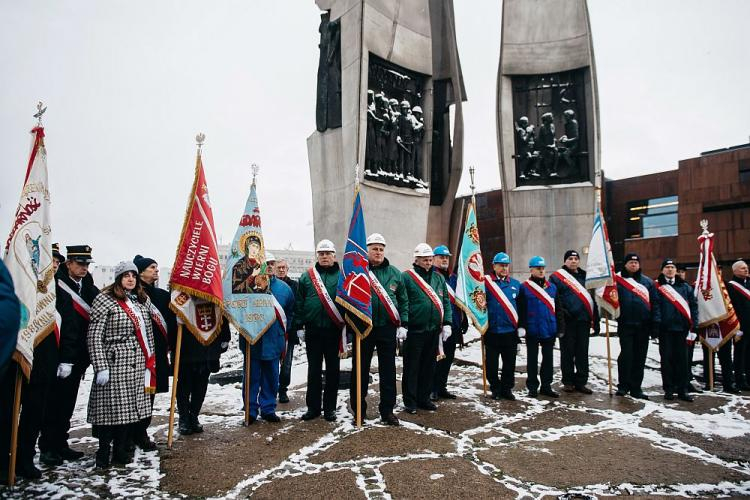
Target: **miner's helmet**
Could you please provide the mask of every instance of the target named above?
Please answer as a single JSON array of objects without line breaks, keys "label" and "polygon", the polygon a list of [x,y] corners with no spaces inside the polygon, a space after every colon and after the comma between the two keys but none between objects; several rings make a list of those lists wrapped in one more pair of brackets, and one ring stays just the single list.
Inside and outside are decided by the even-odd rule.
[{"label": "miner's helmet", "polygon": [[434,255],[437,256],[445,256],[450,257],[451,255],[450,251],[446,245],[440,245],[434,248]]},{"label": "miner's helmet", "polygon": [[529,266],[530,268],[539,267],[546,267],[546,263],[543,257],[539,256],[533,256],[529,261]]},{"label": "miner's helmet", "polygon": [[266,263],[275,262],[276,260],[275,256],[269,251],[266,251],[265,260]]},{"label": "miner's helmet", "polygon": [[420,106],[416,106],[412,109],[413,113],[423,113],[422,108]]},{"label": "miner's helmet", "polygon": [[400,104],[401,108],[411,108],[411,104],[406,100],[402,100]]},{"label": "miner's helmet", "polygon": [[389,101],[390,104],[393,105],[397,105],[399,104],[397,100],[398,99],[392,98]]},{"label": "miner's helmet", "polygon": [[433,249],[428,244],[424,243],[419,243],[415,248],[413,255],[415,257],[430,257],[434,256]]},{"label": "miner's helmet", "polygon": [[366,245],[368,246],[372,244],[379,244],[385,247],[386,245],[386,241],[384,237],[379,233],[373,233],[367,237],[366,241]]},{"label": "miner's helmet", "polygon": [[509,264],[511,263],[511,259],[509,255],[507,253],[503,252],[498,252],[494,257],[492,263],[495,264]]},{"label": "miner's helmet", "polygon": [[317,244],[316,249],[316,253],[319,252],[331,252],[335,253],[336,251],[333,242],[327,239],[323,239]]}]

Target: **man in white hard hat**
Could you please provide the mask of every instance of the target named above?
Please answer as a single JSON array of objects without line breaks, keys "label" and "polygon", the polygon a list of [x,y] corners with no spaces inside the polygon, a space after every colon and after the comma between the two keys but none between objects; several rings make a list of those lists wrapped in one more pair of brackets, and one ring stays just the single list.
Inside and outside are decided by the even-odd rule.
[{"label": "man in white hard hat", "polygon": [[[299,340],[306,343],[308,366],[307,391],[306,397],[307,411],[302,417],[303,420],[311,420],[320,416],[322,407],[325,419],[329,421],[336,421],[336,406],[339,381],[339,350],[344,324],[342,314],[335,300],[340,268],[335,259],[335,246],[330,240],[323,239],[316,246],[317,263],[300,277],[295,306],[294,325]],[[321,403],[322,384],[321,373],[324,358],[326,374],[325,392]]]},{"label": "man in white hard hat", "polygon": [[[396,267],[391,265],[385,256],[386,240],[380,233],[373,233],[366,240],[372,291],[372,331],[361,342],[362,353],[360,358],[361,380],[361,415],[366,415],[366,400],[369,374],[373,352],[377,348],[380,395],[379,411],[383,423],[395,426],[399,425],[399,420],[393,413],[396,401],[396,369],[395,362],[397,337],[405,338],[408,324],[408,300],[401,272]],[[356,383],[352,383],[350,391],[351,406],[356,416]]]},{"label": "man in white hard hat", "polygon": [[409,413],[416,413],[417,407],[433,412],[438,408],[430,399],[431,392],[438,351],[439,336],[449,337],[451,332],[452,314],[444,277],[433,268],[433,250],[427,243],[420,243],[414,250],[414,267],[401,273],[406,287],[409,308],[408,312],[409,322],[408,334],[404,343],[404,360],[402,388],[405,410]]}]

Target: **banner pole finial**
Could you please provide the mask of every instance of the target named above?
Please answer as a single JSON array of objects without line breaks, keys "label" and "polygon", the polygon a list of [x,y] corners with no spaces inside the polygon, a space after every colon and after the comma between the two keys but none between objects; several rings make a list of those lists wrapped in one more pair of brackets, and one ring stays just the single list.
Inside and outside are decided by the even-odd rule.
[{"label": "banner pole finial", "polygon": [[198,154],[200,155],[202,148],[202,146],[205,141],[205,134],[203,133],[198,133],[195,138],[198,150]]},{"label": "banner pole finial", "polygon": [[42,125],[42,117],[44,113],[45,113],[47,108],[44,106],[42,101],[39,101],[36,107],[37,109],[37,113],[33,115],[34,117],[38,119],[38,122],[37,124],[40,128]]},{"label": "banner pole finial", "polygon": [[252,177],[252,184],[255,185],[257,176],[260,168],[256,163],[252,163],[251,165]]}]

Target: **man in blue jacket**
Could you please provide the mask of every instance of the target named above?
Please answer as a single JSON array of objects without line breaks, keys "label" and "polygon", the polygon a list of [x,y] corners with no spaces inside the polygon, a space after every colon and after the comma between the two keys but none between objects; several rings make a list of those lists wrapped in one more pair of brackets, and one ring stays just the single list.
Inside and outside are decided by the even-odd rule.
[{"label": "man in blue jacket", "polygon": [[12,279],[4,263],[0,259],[0,379],[1,379],[8,365],[10,359],[16,347],[16,342],[20,324],[20,306],[18,298],[15,294]]},{"label": "man in blue jacket", "polygon": [[[486,349],[486,371],[493,399],[498,400],[502,399],[515,400],[513,393],[518,337],[518,314],[517,299],[521,289],[520,282],[510,277],[509,272],[511,259],[505,252],[499,252],[493,259],[493,275],[485,275],[489,327],[483,338]],[[502,377],[498,380],[498,357],[502,357]]]},{"label": "man in blue jacket", "polygon": [[660,323],[660,308],[655,306],[658,297],[653,281],[641,273],[639,256],[633,252],[625,256],[624,266],[615,277],[620,305],[620,315],[617,320],[620,351],[617,361],[618,365],[618,388],[616,394],[623,397],[629,393],[634,397],[640,399],[649,399],[642,391],[642,384],[649,343],[649,333],[654,332],[658,336],[658,328],[654,327]]},{"label": "man in blue jacket", "polygon": [[[563,310],[556,286],[545,278],[546,262],[541,256],[534,256],[529,260],[530,278],[522,284],[518,299],[519,311],[519,337],[526,336],[527,352],[527,386],[530,397],[535,397],[541,394],[554,398],[560,397],[558,393],[551,388],[553,373],[553,350],[556,338],[564,335],[565,328]],[[541,371],[539,373],[538,358],[538,353],[540,346],[542,351]],[[541,389],[539,380],[538,373],[541,379]]]},{"label": "man in blue jacket", "polygon": [[258,418],[259,411],[261,418],[269,422],[279,422],[280,418],[276,413],[277,394],[279,386],[280,359],[283,359],[286,341],[286,333],[291,324],[293,317],[295,298],[291,289],[286,283],[275,277],[273,267],[275,260],[271,254],[267,252],[267,272],[270,277],[270,289],[275,301],[276,321],[251,348],[250,379],[249,398],[250,424]]},{"label": "man in blue jacket", "polygon": [[685,281],[677,275],[677,268],[674,260],[666,259],[662,264],[662,272],[657,279],[657,298],[655,306],[659,308],[658,312],[660,323],[655,323],[655,328],[658,332],[663,386],[665,393],[664,400],[673,400],[676,392],[678,398],[689,403],[695,399],[686,392],[687,374],[687,339],[689,334],[698,324],[698,315],[697,302],[694,296],[692,287]]}]

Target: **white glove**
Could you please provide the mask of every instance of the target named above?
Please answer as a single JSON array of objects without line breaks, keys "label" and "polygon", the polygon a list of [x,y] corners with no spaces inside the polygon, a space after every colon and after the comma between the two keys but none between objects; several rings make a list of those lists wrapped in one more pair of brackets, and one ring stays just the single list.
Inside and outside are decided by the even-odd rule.
[{"label": "white glove", "polygon": [[101,386],[107,384],[109,381],[109,376],[110,374],[108,369],[106,369],[98,372],[97,371],[95,383]]},{"label": "white glove", "polygon": [[444,342],[448,340],[452,333],[452,327],[449,325],[444,325],[442,329],[442,341]]},{"label": "white glove", "polygon": [[396,332],[396,336],[397,340],[403,341],[406,340],[408,332],[406,328],[402,327],[398,327]]},{"label": "white glove", "polygon": [[220,345],[221,349],[224,350],[228,348],[229,343],[227,342],[222,342]]},{"label": "white glove", "polygon": [[304,342],[305,336],[305,331],[303,330],[298,330],[297,332],[297,336],[299,340],[300,343]]},{"label": "white glove", "polygon": [[518,328],[518,334],[519,338],[524,338],[526,334],[526,332],[525,328]]},{"label": "white glove", "polygon": [[57,372],[57,377],[63,379],[67,378],[72,372],[72,367],[74,366],[70,363],[61,363],[58,365]]},{"label": "white glove", "polygon": [[738,339],[739,338],[743,336],[743,331],[739,330],[735,335]]}]

